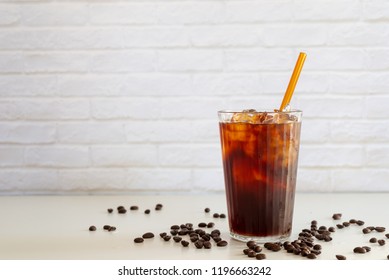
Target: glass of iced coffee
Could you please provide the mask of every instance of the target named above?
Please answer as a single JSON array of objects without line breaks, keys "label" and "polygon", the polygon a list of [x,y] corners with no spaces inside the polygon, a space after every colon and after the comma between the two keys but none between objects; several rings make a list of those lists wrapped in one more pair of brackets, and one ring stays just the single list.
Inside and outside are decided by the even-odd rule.
[{"label": "glass of iced coffee", "polygon": [[246,110],[242,111],[218,111],[226,195],[231,236],[235,239],[243,241],[254,240],[258,242],[275,242],[287,239],[291,235],[292,226],[298,159],[302,111],[297,110],[283,111],[267,111]]}]

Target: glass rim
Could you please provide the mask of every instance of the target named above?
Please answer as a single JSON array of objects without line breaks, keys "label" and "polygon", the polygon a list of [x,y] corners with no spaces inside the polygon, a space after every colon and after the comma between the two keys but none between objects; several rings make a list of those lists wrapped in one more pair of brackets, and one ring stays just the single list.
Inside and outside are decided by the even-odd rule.
[{"label": "glass rim", "polygon": [[[303,111],[298,109],[292,109],[294,110],[287,111],[283,111],[265,110],[261,110],[253,112],[247,112],[245,113],[256,114],[261,114],[265,113],[270,114],[290,114],[303,113]],[[218,110],[217,114],[228,114],[239,113],[243,113],[243,110],[235,110],[221,109],[223,110]]]}]

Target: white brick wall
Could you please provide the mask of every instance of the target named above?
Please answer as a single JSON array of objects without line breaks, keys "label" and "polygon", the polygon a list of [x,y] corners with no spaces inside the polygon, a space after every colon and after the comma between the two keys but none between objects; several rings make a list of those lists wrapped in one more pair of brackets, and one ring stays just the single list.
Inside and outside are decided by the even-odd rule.
[{"label": "white brick wall", "polygon": [[164,0],[0,0],[0,194],[41,193],[100,193],[142,191],[158,193],[169,192],[207,192],[224,190],[216,111],[223,108],[246,108],[271,109],[279,106],[298,53],[303,50],[309,55],[292,101],[293,107],[304,110],[298,185],[298,191],[340,192],[345,191],[389,191],[389,1],[385,0]]}]

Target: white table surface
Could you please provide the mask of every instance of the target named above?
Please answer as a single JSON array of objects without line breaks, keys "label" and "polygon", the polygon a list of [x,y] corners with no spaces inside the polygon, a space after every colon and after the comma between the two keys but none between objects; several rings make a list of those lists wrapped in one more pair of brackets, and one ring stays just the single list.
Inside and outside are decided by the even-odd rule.
[{"label": "white table surface", "polygon": [[[224,195],[148,195],[136,196],[125,195],[121,196],[0,196],[0,259],[14,260],[18,259],[71,260],[86,259],[94,260],[123,259],[155,260],[162,259],[195,259],[199,260],[210,259],[231,259],[244,260],[248,258],[241,252],[246,247],[245,243],[233,240],[228,235],[228,219],[213,218],[212,213],[227,213]],[[310,221],[314,219],[318,221],[318,225],[333,226],[340,222],[332,220],[332,213],[343,213],[342,222],[353,218],[365,221],[365,225],[361,226],[354,225],[332,233],[332,242],[316,241],[323,246],[322,253],[316,260],[335,260],[335,254],[342,254],[348,259],[369,260],[385,260],[389,254],[389,239],[384,236],[389,230],[389,193],[329,194],[306,194],[298,193],[296,197],[293,230],[291,239],[294,240],[302,229],[310,227]],[[196,249],[192,243],[186,248],[172,240],[165,242],[159,236],[159,232],[169,232],[172,224],[193,223],[196,227],[199,222],[211,222],[215,223],[223,238],[230,244],[225,247],[213,246],[210,250]],[[283,250],[279,252],[271,252],[265,249],[267,259],[289,259],[300,260],[304,258],[290,254]],[[383,226],[387,229],[384,233],[373,232],[369,234],[362,234],[363,226]],[[154,233],[155,237],[140,244],[133,243],[133,239],[149,231]],[[125,214],[118,214],[115,208],[123,204],[127,209],[132,205],[140,206],[138,211],[129,211]],[[357,246],[369,246],[373,249],[367,254],[355,254],[352,249]],[[385,240],[387,244],[383,246],[369,243],[371,237]],[[118,229],[110,233],[101,228],[106,224],[114,226]],[[158,202],[164,205],[162,211],[155,211],[154,207]],[[95,225],[98,229],[94,232],[88,231],[89,225]],[[206,206],[212,209],[208,214],[203,211]],[[149,216],[144,213],[145,208],[151,208]],[[113,208],[114,212],[109,214],[106,208]]]}]

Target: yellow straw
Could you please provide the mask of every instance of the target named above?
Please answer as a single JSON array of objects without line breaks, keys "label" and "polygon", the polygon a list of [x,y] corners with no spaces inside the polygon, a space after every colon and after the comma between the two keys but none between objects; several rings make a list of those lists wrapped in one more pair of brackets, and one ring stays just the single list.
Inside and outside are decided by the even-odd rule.
[{"label": "yellow straw", "polygon": [[289,104],[296,86],[298,80],[304,63],[306,58],[306,54],[302,52],[301,52],[296,63],[294,70],[291,77],[281,105],[279,111],[283,111],[288,104]]}]

